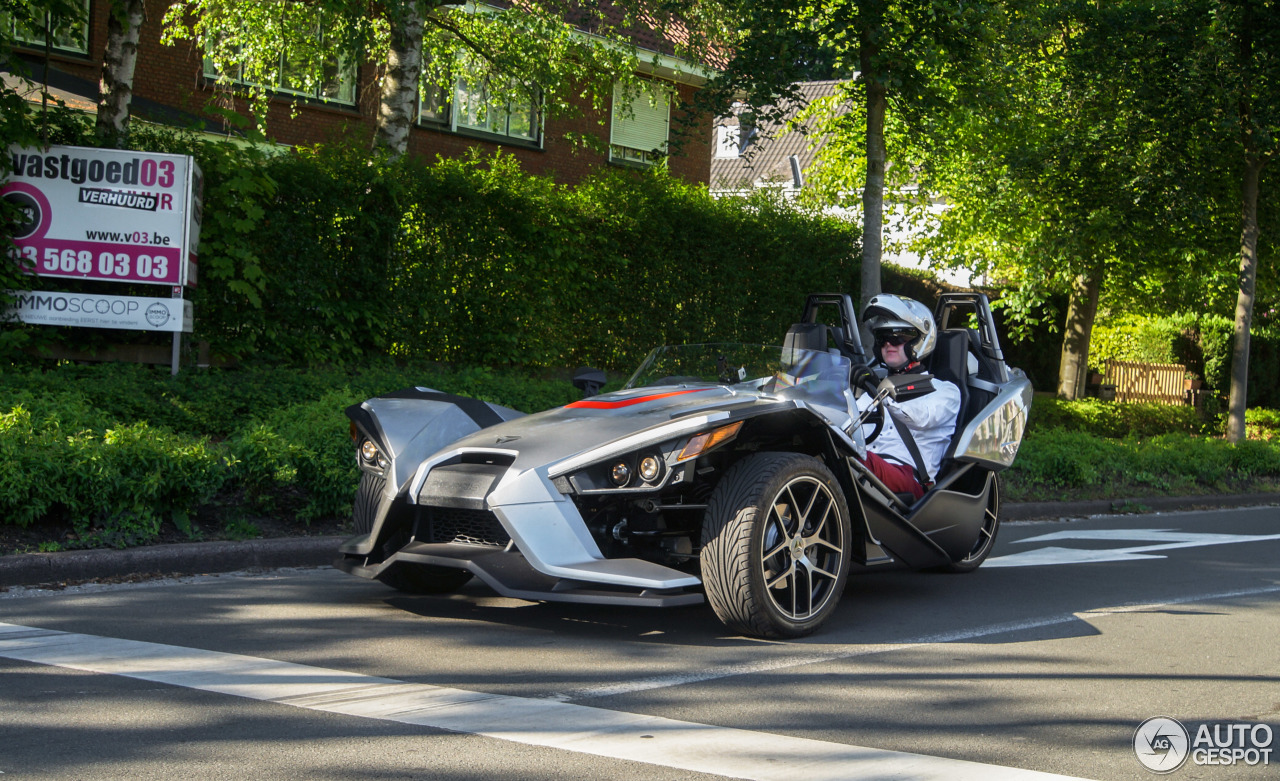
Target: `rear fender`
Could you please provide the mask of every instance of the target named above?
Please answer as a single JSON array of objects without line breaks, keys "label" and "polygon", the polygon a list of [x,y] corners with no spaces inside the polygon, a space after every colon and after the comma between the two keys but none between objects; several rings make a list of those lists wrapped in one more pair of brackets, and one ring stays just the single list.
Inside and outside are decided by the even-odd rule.
[{"label": "rear fender", "polygon": [[981,410],[957,436],[954,446],[955,461],[973,463],[999,473],[1012,465],[1024,436],[1033,394],[1031,384],[1019,370],[1011,370],[1012,379],[1002,387],[998,395]]}]

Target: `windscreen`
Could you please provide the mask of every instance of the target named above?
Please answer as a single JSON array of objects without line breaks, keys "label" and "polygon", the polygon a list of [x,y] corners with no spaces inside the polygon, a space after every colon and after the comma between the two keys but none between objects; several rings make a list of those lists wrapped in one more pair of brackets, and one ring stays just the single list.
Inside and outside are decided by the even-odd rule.
[{"label": "windscreen", "polygon": [[757,392],[794,398],[811,395],[843,397],[848,386],[849,360],[840,354],[744,343],[713,343],[659,347],[651,352],[628,382],[626,388],[678,385],[714,384],[732,387],[744,385]]}]

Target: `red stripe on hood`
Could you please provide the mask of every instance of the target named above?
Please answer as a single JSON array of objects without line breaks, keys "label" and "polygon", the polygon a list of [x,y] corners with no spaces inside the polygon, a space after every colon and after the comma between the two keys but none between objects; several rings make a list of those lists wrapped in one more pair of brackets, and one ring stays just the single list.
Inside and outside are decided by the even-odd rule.
[{"label": "red stripe on hood", "polygon": [[712,388],[699,388],[662,393],[611,401],[582,400],[565,405],[570,408],[616,409],[665,398],[709,390]]}]

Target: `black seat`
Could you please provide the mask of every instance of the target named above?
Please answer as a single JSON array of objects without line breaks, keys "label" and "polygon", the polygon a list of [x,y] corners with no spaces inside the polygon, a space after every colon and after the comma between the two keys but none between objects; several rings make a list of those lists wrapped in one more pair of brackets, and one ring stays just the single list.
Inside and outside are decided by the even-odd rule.
[{"label": "black seat", "polygon": [[[987,383],[999,383],[999,376],[991,360],[982,349],[980,334],[977,330],[965,329],[959,329],[966,333],[970,344],[971,354],[975,356],[978,366],[976,378]],[[965,423],[973,419],[996,395],[995,391],[971,386],[964,418]]]},{"label": "black seat", "polygon": [[956,425],[957,432],[968,418],[970,397],[968,366],[969,342],[966,329],[947,329],[939,332],[937,343],[933,352],[929,357],[928,370],[935,376],[953,383],[959,388],[961,396],[961,406]]},{"label": "black seat", "polygon": [[801,349],[820,352],[826,352],[828,348],[828,327],[821,323],[796,323],[790,327],[784,338],[783,345],[785,350]]}]

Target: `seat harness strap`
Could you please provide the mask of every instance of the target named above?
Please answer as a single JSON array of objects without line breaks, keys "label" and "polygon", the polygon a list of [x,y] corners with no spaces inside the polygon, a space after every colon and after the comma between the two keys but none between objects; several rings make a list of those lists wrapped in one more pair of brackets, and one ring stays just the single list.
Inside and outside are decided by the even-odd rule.
[{"label": "seat harness strap", "polygon": [[909,427],[891,410],[886,407],[886,411],[894,421],[895,427],[907,448],[915,463],[914,465],[916,476],[922,487],[928,489],[933,482],[925,465],[924,460],[911,432]]}]

